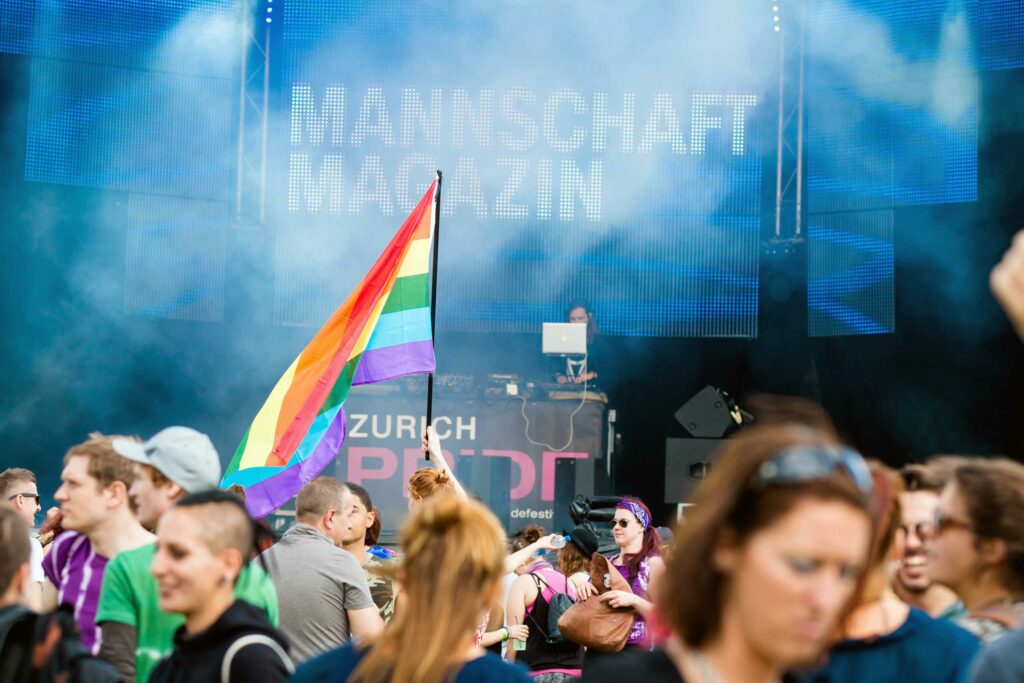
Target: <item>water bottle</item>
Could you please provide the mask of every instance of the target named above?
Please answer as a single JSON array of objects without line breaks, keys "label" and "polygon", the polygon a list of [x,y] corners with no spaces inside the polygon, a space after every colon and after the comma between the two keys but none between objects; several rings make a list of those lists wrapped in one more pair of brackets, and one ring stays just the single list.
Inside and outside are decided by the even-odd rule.
[{"label": "water bottle", "polygon": [[570,536],[561,536],[561,535],[552,540],[552,545],[553,549],[560,549],[565,546],[568,541],[570,540]]}]

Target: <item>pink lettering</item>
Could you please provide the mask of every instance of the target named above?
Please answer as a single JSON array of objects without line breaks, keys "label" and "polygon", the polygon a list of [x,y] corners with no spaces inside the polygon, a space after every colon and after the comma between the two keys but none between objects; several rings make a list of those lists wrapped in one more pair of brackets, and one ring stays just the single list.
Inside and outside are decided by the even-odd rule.
[{"label": "pink lettering", "polygon": [[483,450],[482,455],[493,457],[509,457],[517,465],[519,472],[518,483],[510,490],[510,498],[515,501],[524,498],[533,490],[536,480],[536,468],[532,458],[527,454],[519,451],[509,450]]},{"label": "pink lettering", "polygon": [[[397,472],[397,455],[389,449],[378,447],[351,446],[348,450],[348,469],[347,480],[360,485],[365,480],[382,480],[391,478]],[[381,466],[375,469],[365,468],[363,462],[364,458],[374,458],[381,461]]]},{"label": "pink lettering", "polygon": [[542,459],[541,500],[546,501],[554,501],[555,476],[556,462],[559,458],[574,459],[584,459],[588,458],[588,454],[584,452],[560,452],[544,451]]}]

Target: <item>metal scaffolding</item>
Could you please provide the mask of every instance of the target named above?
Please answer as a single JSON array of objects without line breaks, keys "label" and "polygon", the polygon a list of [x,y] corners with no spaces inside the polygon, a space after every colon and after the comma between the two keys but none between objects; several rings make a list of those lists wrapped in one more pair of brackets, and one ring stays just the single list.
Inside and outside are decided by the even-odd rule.
[{"label": "metal scaffolding", "polygon": [[238,141],[236,173],[235,209],[236,223],[256,219],[261,226],[266,220],[266,201],[269,123],[269,85],[272,6],[268,2],[266,12],[256,12],[256,6],[263,3],[250,1],[239,2],[240,60],[238,116]]},{"label": "metal scaffolding", "polygon": [[779,52],[778,117],[775,219],[774,240],[803,240],[803,174],[805,102],[805,0],[777,0],[773,7]]}]

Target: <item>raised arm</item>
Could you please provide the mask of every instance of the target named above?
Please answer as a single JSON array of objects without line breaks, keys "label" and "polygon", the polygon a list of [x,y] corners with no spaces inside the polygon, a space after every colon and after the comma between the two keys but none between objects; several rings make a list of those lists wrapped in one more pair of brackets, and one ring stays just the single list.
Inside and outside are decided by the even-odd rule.
[{"label": "raised arm", "polygon": [[997,300],[1003,308],[1018,335],[1024,340],[1024,231],[1020,231],[1014,238],[1010,248],[1002,260],[993,270],[990,276],[990,286]]},{"label": "raised arm", "polygon": [[551,534],[542,537],[533,543],[507,556],[505,562],[504,568],[506,574],[514,572],[520,566],[529,559],[531,555],[541,550],[550,550],[555,548],[554,543],[560,534]]},{"label": "raised arm", "polygon": [[435,468],[440,471],[446,472],[449,478],[454,484],[457,494],[464,499],[469,497],[467,493],[449,466],[442,452],[440,439],[432,426],[428,426],[422,440],[422,448],[424,453],[428,454],[430,461]]}]

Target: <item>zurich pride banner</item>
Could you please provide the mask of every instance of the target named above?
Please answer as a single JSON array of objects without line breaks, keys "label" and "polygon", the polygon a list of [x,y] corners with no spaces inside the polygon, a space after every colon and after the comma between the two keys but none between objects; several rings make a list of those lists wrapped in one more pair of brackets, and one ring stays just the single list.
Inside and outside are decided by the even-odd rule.
[{"label": "zurich pride banner", "polygon": [[[510,532],[533,523],[552,531],[572,527],[566,511],[575,494],[592,495],[605,467],[605,404],[588,400],[572,419],[573,431],[571,444],[561,452],[531,443],[529,439],[561,448],[570,440],[570,414],[580,406],[578,400],[528,401],[524,411],[531,421],[528,440],[518,398],[449,398],[436,394],[433,423],[441,439],[446,458],[470,495],[481,498]],[[423,401],[421,392],[379,394],[353,390],[347,402],[348,434],[335,462],[324,473],[366,487],[382,516],[382,542],[392,542],[407,514],[409,476],[419,467],[429,467],[420,447],[423,424]],[[287,510],[274,521],[278,528],[290,523]]]}]

